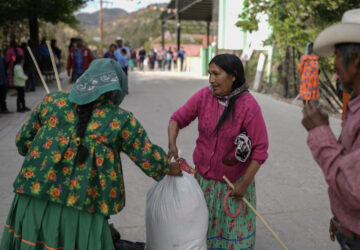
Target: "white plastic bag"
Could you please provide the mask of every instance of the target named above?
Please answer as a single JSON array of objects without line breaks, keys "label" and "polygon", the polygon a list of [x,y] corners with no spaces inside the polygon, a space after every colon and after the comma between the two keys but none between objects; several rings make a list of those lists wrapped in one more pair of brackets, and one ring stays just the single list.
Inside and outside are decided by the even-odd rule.
[{"label": "white plastic bag", "polygon": [[146,213],[146,233],[147,237],[146,250],[207,250],[206,237],[208,226],[208,208],[202,191],[197,181],[192,174],[183,171],[183,177],[165,176],[162,180],[151,187],[147,194]]}]

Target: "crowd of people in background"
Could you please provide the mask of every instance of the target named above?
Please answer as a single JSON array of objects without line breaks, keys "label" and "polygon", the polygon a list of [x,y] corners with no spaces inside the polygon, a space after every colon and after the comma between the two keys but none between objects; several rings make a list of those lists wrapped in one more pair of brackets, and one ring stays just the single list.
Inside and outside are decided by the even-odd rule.
[{"label": "crowd of people in background", "polygon": [[[7,93],[9,88],[15,88],[18,94],[17,107],[17,112],[29,111],[25,104],[25,92],[35,91],[38,73],[27,47],[31,49],[37,61],[45,81],[54,81],[55,75],[51,60],[50,52],[46,43],[47,39],[44,36],[38,46],[33,45],[31,40],[19,44],[14,40],[10,42],[10,45],[2,54],[0,50],[0,112],[4,114],[11,113],[7,108],[6,99]],[[183,46],[178,51],[170,47],[162,49],[151,48],[147,50],[142,46],[138,48],[129,47],[125,46],[123,37],[117,37],[114,43],[110,45],[108,51],[103,56],[117,61],[126,75],[128,75],[128,70],[132,71],[136,68],[143,71],[147,68],[148,70],[171,71],[185,71],[185,51]],[[96,57],[93,53],[86,45],[81,37],[79,36],[70,39],[67,54],[66,71],[70,79],[70,83],[74,83],[88,68],[90,64]],[[57,70],[61,74],[61,61],[63,53],[57,45],[56,39],[52,39],[50,42]]]},{"label": "crowd of people in background", "polygon": [[[36,85],[36,69],[31,57],[29,50],[27,48],[29,47],[37,60],[42,74],[46,80],[54,80],[54,71],[53,71],[50,57],[50,53],[46,43],[46,38],[43,38],[38,47],[35,47],[30,40],[23,42],[19,45],[16,41],[12,40],[9,47],[3,53],[0,53],[0,113],[5,114],[11,113],[7,107],[6,98],[9,87],[17,90],[17,112],[23,112],[31,110],[25,105],[25,92],[31,91],[35,91]],[[57,47],[57,43],[56,39],[52,39],[50,44],[54,57],[55,62],[58,72],[62,71],[60,62],[62,51]]]},{"label": "crowd of people in background", "polygon": [[115,60],[119,63],[126,74],[128,74],[128,70],[134,70],[135,67],[142,71],[145,70],[145,64],[147,64],[149,70],[172,71],[170,70],[181,71],[185,70],[184,64],[186,52],[182,46],[179,51],[178,51],[169,47],[166,49],[158,49],[150,48],[147,52],[142,45],[139,49],[126,47],[122,38],[117,36],[116,43],[110,45],[108,51],[102,56],[105,58],[110,58]]}]

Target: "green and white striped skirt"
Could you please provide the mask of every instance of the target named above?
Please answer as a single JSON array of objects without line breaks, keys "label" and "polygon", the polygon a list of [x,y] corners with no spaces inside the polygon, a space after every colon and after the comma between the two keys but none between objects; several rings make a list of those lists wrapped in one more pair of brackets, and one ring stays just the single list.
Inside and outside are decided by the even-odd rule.
[{"label": "green and white striped skirt", "polygon": [[13,201],[6,223],[1,240],[0,250],[58,250],[62,249],[71,250],[75,249],[80,250],[100,250],[114,250],[110,229],[107,220],[103,215],[81,211],[71,208],[49,201],[42,200],[24,195],[16,194]]},{"label": "green and white striped skirt", "polygon": [[[256,215],[243,203],[243,208],[239,216],[235,219],[230,217],[225,214],[223,203],[226,192],[229,190],[226,184],[215,180],[202,178],[197,172],[196,177],[204,194],[209,210],[209,217],[207,239],[207,248],[211,250],[236,250],[255,249]],[[246,192],[245,197],[255,208],[256,202],[256,194],[254,181],[252,181]],[[228,203],[231,213],[235,213],[239,205],[239,201],[233,200],[230,196]]]}]

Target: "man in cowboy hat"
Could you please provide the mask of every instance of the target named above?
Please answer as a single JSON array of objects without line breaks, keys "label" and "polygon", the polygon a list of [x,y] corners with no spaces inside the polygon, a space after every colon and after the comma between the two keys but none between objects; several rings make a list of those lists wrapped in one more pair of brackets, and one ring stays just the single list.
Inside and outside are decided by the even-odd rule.
[{"label": "man in cowboy hat", "polygon": [[303,126],[309,131],[307,142],[312,152],[314,158],[322,169],[329,187],[328,190],[330,201],[331,209],[334,216],[331,220],[330,225],[330,238],[334,241],[336,237],[342,249],[360,250],[360,9],[353,9],[344,13],[341,23],[330,26],[319,34],[314,44],[314,52],[321,56],[325,56],[330,55],[335,52],[335,68],[339,76],[344,89],[349,90],[352,94],[352,98],[347,105],[347,111],[344,120],[344,125],[339,139],[337,140],[329,126],[329,122],[328,115],[319,109],[314,103],[306,104],[303,110],[304,117],[302,121]]}]

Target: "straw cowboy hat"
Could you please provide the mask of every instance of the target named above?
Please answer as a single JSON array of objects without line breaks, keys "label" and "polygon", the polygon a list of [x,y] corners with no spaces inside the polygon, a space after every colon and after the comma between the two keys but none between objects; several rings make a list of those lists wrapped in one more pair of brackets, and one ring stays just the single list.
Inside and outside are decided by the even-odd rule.
[{"label": "straw cowboy hat", "polygon": [[343,43],[360,43],[360,9],[353,9],[345,12],[340,23],[331,26],[322,31],[317,37],[314,43],[314,50],[317,55],[322,56],[326,56],[330,55],[334,52],[334,48],[336,44]]}]

